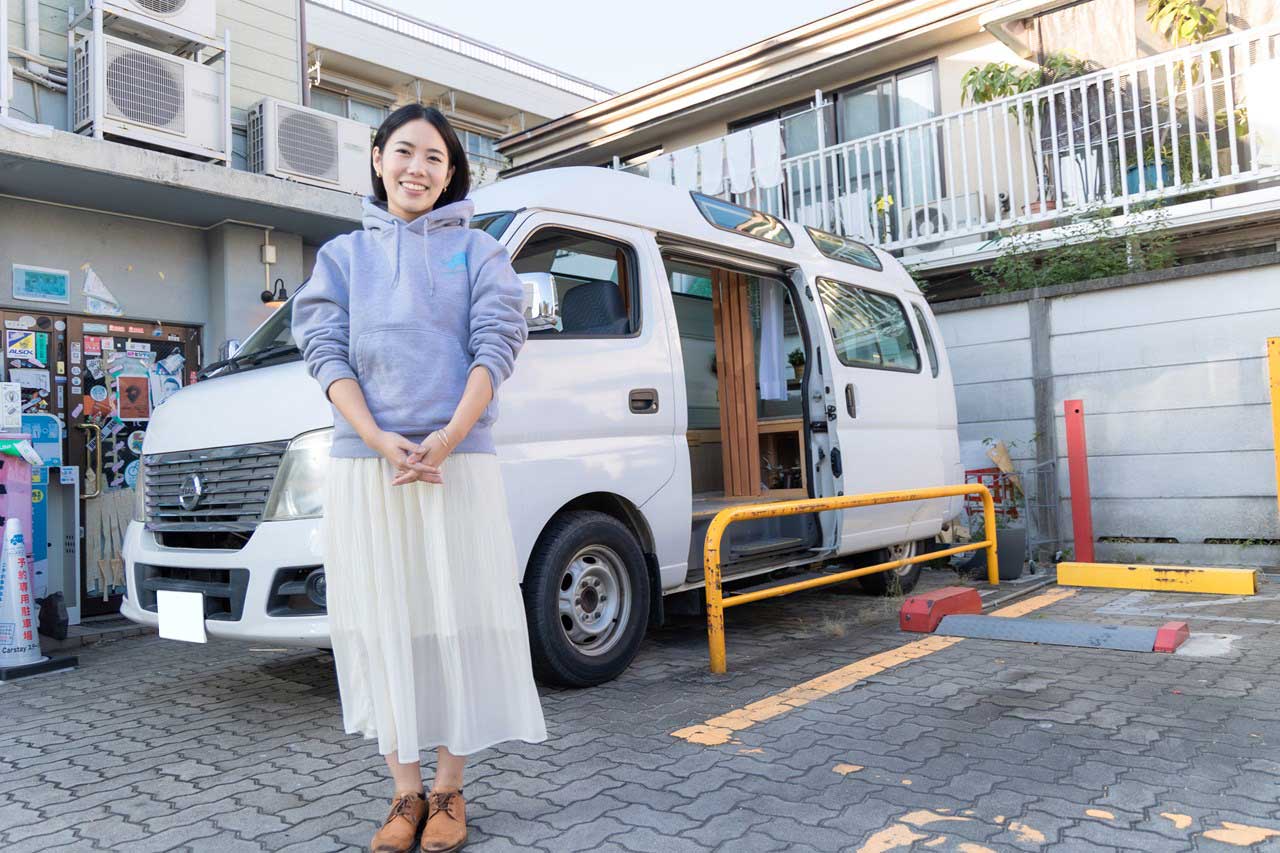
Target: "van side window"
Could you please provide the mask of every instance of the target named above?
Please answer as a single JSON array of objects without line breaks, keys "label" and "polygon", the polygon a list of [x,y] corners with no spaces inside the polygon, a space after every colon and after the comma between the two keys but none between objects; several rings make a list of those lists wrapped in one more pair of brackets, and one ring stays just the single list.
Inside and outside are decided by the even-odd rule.
[{"label": "van side window", "polygon": [[921,361],[905,308],[899,300],[891,296],[825,278],[817,278],[817,287],[832,333],[837,355],[845,366],[875,368],[915,372],[921,371]]},{"label": "van side window", "polygon": [[630,335],[640,327],[636,285],[638,266],[634,249],[625,243],[562,228],[544,228],[535,232],[518,251],[511,264],[525,283],[526,295],[535,307],[526,311],[531,336],[615,337]]},{"label": "van side window", "polygon": [[936,378],[939,374],[939,364],[932,335],[924,313],[919,306],[913,303],[912,307],[923,338],[932,376]]}]

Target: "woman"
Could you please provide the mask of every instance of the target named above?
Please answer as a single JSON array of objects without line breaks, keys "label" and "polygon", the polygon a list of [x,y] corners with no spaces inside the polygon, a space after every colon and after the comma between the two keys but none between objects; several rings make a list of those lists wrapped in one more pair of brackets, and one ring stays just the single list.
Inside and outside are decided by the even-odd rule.
[{"label": "woman", "polygon": [[[319,251],[311,281],[295,298],[293,327],[310,372],[323,387],[334,409],[335,428],[328,479],[324,540],[329,622],[346,731],[377,739],[395,784],[391,810],[370,844],[376,852],[458,850],[466,841],[463,781],[465,756],[504,740],[542,741],[547,736],[532,673],[514,549],[491,428],[497,414],[495,392],[510,373],[527,334],[522,309],[522,287],[502,246],[484,232],[470,228],[469,169],[464,150],[444,116],[435,109],[410,104],[392,113],[377,131],[372,150],[373,195],[364,202],[363,230],[335,238]],[[424,798],[419,752],[437,747],[435,780]]]}]

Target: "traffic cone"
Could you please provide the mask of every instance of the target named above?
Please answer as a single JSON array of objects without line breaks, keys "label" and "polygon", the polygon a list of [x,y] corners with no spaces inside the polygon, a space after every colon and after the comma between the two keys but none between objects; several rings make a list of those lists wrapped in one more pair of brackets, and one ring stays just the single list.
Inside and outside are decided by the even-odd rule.
[{"label": "traffic cone", "polygon": [[0,682],[34,674],[69,668],[75,665],[75,658],[52,659],[41,654],[32,584],[26,554],[21,522],[15,518],[9,518],[4,525],[3,564],[0,568]]}]

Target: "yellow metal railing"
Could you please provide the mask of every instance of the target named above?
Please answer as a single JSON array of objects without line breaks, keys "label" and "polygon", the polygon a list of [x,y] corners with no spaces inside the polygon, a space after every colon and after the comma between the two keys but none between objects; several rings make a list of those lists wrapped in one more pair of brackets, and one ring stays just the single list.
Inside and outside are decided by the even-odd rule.
[{"label": "yellow metal railing", "polygon": [[[720,674],[727,672],[724,627],[724,609],[730,607],[840,582],[921,562],[925,562],[968,551],[986,550],[989,582],[995,586],[999,582],[994,505],[989,488],[980,484],[961,485],[746,505],[725,509],[716,514],[708,527],[704,548],[704,565],[711,671]],[[721,540],[730,523],[739,521],[955,496],[980,495],[983,505],[985,540],[960,546],[752,592],[723,597],[721,582]]]}]

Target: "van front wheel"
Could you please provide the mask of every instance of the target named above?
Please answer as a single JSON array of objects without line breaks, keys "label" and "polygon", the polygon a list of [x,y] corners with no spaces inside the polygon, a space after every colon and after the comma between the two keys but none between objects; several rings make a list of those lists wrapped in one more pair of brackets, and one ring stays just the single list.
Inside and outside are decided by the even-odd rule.
[{"label": "van front wheel", "polygon": [[652,593],[642,551],[631,531],[614,517],[595,511],[571,511],[554,518],[533,550],[522,585],[535,676],[544,683],[561,686],[586,687],[609,681],[625,670],[637,653],[647,622]]}]

